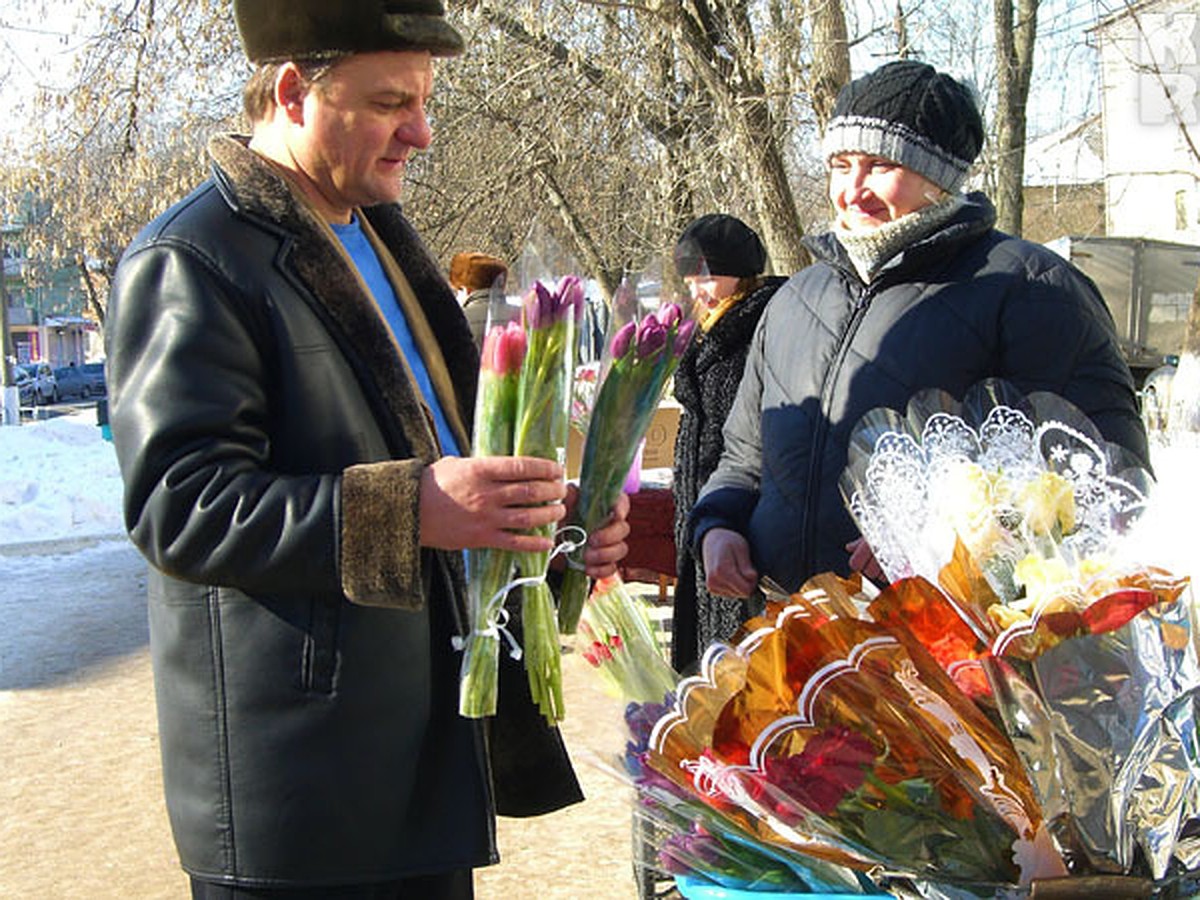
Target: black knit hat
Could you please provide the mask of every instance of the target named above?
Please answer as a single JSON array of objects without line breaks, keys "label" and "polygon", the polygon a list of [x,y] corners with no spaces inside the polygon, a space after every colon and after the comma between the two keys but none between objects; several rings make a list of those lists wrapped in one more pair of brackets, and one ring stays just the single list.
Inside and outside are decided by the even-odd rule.
[{"label": "black knit hat", "polygon": [[949,192],[958,191],[982,146],[984,136],[983,123],[971,88],[928,65],[913,61],[898,61],[884,65],[848,84],[839,94],[821,145],[826,159],[845,152],[867,153],[890,159],[918,173]]},{"label": "black knit hat", "polygon": [[436,56],[454,56],[466,49],[462,37],[446,20],[441,0],[234,0],[235,19],[246,55],[254,64],[309,58],[340,52],[357,53],[397,50],[427,51]]},{"label": "black knit hat", "polygon": [[766,263],[766,251],[757,233],[738,218],[722,214],[707,214],[690,223],[679,238],[674,253],[675,266],[680,277],[703,275],[723,275],[739,277],[750,277],[762,274]]}]

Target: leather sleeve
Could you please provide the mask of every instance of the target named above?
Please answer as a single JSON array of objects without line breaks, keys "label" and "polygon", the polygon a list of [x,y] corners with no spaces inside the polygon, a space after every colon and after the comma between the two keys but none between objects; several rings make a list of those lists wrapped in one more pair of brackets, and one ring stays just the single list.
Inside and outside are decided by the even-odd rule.
[{"label": "leather sleeve", "polygon": [[282,471],[272,463],[273,418],[281,413],[270,401],[272,337],[264,301],[248,295],[223,275],[222,268],[188,245],[162,242],[133,251],[121,264],[113,288],[107,327],[111,422],[125,487],[124,517],[133,541],[155,567],[173,576],[198,583],[231,586],[250,593],[346,593],[364,602],[378,602],[380,582],[402,591],[392,597],[420,603],[421,590],[407,591],[403,586],[420,584],[420,556],[415,549],[415,528],[396,528],[397,521],[416,522],[415,463],[388,463],[347,479],[356,497],[379,488],[382,492],[346,522],[349,544],[342,543],[343,475],[340,468]]}]

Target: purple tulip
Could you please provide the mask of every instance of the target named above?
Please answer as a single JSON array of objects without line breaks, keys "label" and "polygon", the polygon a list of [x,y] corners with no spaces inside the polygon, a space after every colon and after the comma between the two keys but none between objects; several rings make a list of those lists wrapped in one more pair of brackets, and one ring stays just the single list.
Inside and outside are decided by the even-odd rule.
[{"label": "purple tulip", "polygon": [[630,321],[620,328],[611,340],[610,349],[611,355],[614,361],[625,357],[633,346],[637,330],[637,323]]},{"label": "purple tulip", "polygon": [[676,333],[673,348],[673,352],[676,357],[681,356],[687,348],[694,333],[696,325],[694,320],[689,319],[681,323]]},{"label": "purple tulip", "polygon": [[569,275],[564,278],[560,284],[558,292],[558,303],[557,314],[559,319],[565,318],[569,310],[573,314],[573,318],[576,323],[581,322],[585,300],[583,284],[576,275]]},{"label": "purple tulip", "polygon": [[667,331],[653,314],[645,316],[638,328],[637,339],[637,351],[639,359],[648,359],[664,347],[667,340]]},{"label": "purple tulip", "polygon": [[692,874],[694,870],[688,861],[688,852],[683,835],[671,835],[664,842],[658,853],[659,863],[668,874],[683,875]]},{"label": "purple tulip", "polygon": [[679,306],[674,303],[667,303],[659,310],[658,317],[659,321],[665,328],[669,329],[677,325],[682,320],[682,312]]},{"label": "purple tulip", "polygon": [[526,295],[523,305],[528,327],[532,329],[538,329],[548,327],[555,321],[555,301],[553,296],[543,283],[538,280]]}]

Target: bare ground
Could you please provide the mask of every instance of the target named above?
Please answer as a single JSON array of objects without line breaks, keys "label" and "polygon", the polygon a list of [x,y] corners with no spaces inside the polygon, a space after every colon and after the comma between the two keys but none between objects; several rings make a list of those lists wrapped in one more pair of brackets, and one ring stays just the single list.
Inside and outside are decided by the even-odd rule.
[{"label": "bare ground", "polygon": [[[163,804],[145,618],[143,565],[124,540],[83,540],[52,545],[0,548],[0,622],[0,791],[0,898],[187,898],[187,883],[177,863]],[[562,727],[588,800],[560,813],[529,820],[499,820],[500,865],[477,872],[476,893],[480,900],[507,898],[635,900],[637,894],[631,870],[629,790],[592,761],[612,759],[624,745],[620,702],[606,695],[579,655],[564,655],[564,688],[568,716]]]}]

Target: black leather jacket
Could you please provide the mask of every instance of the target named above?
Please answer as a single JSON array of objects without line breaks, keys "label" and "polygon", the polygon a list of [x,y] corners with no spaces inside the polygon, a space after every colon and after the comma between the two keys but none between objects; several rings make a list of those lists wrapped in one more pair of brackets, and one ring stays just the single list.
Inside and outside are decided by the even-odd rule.
[{"label": "black leather jacket", "polygon": [[862,282],[835,236],[827,233],[808,243],[817,261],[778,290],[758,325],[737,398],[726,422],[724,455],[692,513],[690,541],[697,549],[711,527],[729,527],[747,536],[758,570],[792,591],[815,573],[848,571],[845,544],[859,536],[840,494],[839,479],[846,462],[850,432],[865,412],[880,406],[903,411],[910,397],[922,388],[942,388],[958,398],[986,377],[1003,377],[1024,392],[1045,391],[1067,398],[1089,416],[1107,440],[1125,447],[1148,466],[1148,451],[1130,372],[1120,353],[1111,317],[1094,285],[1069,263],[1047,249],[994,230],[995,210],[983,194],[974,194],[946,225],[889,261],[868,285]]},{"label": "black leather jacket", "polygon": [[[125,486],[125,517],[132,539],[150,562],[149,618],[168,811],[184,868],[202,878],[251,885],[361,884],[496,861],[488,744],[480,723],[457,716],[458,659],[450,635],[464,632],[462,554],[430,551],[418,545],[418,489],[422,470],[440,454],[428,411],[412,387],[391,335],[329,228],[295,195],[277,171],[233,138],[212,143],[213,177],[147,227],[126,250],[114,283],[107,326],[110,417]],[[395,205],[362,211],[417,295],[448,378],[441,399],[468,428],[478,364],[470,332],[436,264]],[[519,698],[513,701],[533,730],[515,761],[535,773],[536,782],[511,783],[516,812],[542,812],[580,797],[557,735]],[[524,686],[519,670],[508,683]]]}]

